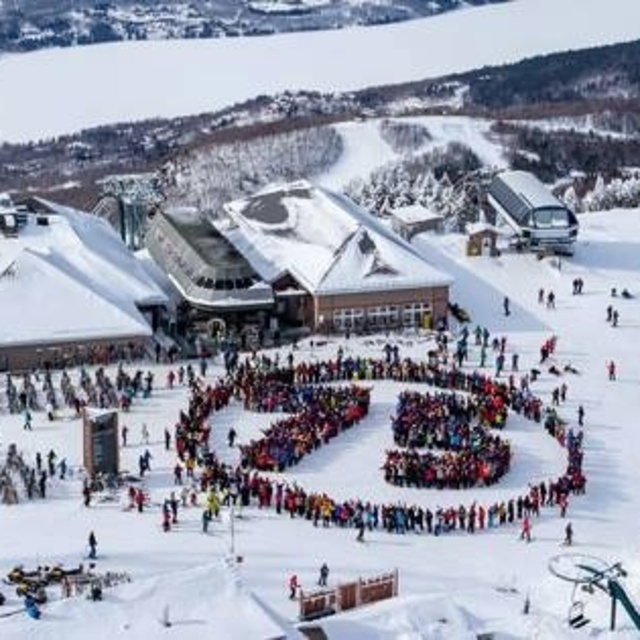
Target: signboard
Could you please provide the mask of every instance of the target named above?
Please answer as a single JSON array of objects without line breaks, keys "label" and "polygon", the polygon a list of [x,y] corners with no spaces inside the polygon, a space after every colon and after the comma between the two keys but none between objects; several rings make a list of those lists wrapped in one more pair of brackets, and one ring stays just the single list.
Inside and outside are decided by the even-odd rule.
[{"label": "signboard", "polygon": [[363,605],[398,596],[399,577],[397,569],[391,572],[380,575],[370,579],[359,579],[353,582],[340,584],[332,589],[326,589],[308,593],[301,592],[299,601],[300,607],[299,619],[303,621],[311,620],[362,606]]},{"label": "signboard", "polygon": [[93,415],[85,412],[83,423],[83,440],[84,466],[89,476],[92,477],[99,473],[106,474],[117,474],[119,470],[119,452],[118,445],[119,441],[118,418],[116,411]]}]

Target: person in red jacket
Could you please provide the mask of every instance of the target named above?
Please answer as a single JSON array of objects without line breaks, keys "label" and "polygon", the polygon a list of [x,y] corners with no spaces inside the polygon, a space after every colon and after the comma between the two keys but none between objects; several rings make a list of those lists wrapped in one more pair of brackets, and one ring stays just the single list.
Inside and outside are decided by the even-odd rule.
[{"label": "person in red jacket", "polygon": [[289,582],[290,593],[289,598],[292,600],[296,598],[297,592],[300,586],[298,580],[297,576],[298,575],[294,574],[290,577]]},{"label": "person in red jacket", "polygon": [[138,512],[141,513],[143,512],[144,503],[145,501],[145,497],[143,492],[142,489],[137,489],[135,496],[135,501],[137,508]]},{"label": "person in red jacket", "polygon": [[531,522],[529,517],[525,516],[523,520],[520,538],[527,541],[527,542],[531,542]]}]

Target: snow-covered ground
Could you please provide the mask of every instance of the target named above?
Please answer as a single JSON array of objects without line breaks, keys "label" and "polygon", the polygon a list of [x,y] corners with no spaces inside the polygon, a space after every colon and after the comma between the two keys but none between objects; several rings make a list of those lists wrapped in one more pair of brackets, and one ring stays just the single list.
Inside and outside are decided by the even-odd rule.
[{"label": "snow-covered ground", "polygon": [[518,60],[528,56],[631,40],[640,37],[640,7],[637,0],[519,0],[509,3],[472,8],[425,19],[384,26],[252,38],[124,43],[46,51],[0,57],[0,140],[25,141],[72,132],[90,126],[162,116],[167,117],[211,111],[263,94],[287,90],[308,89],[336,91],[408,81]]},{"label": "snow-covered ground", "polygon": [[[618,632],[608,633],[608,601],[603,593],[580,594],[592,623],[581,631],[569,631],[566,622],[572,587],[549,574],[548,560],[560,553],[565,521],[551,508],[533,522],[533,543],[520,542],[516,526],[472,535],[393,535],[377,531],[367,534],[367,544],[356,544],[353,529],[313,527],[312,523],[249,507],[234,523],[235,552],[244,558],[236,572],[222,561],[230,546],[230,519],[226,508],[207,536],[200,531],[200,509],[183,509],[178,526],[170,533],[161,532],[159,506],[141,514],[123,511],[117,502],[82,507],[79,479],[53,481],[49,499],[0,508],[0,573],[22,562],[27,566],[59,562],[72,566],[83,560],[88,532],[94,530],[98,538],[99,568],[129,571],[134,583],[108,591],[104,603],[74,600],[49,604],[38,622],[21,615],[0,619],[0,638],[54,639],[183,637],[254,638],[273,636],[273,624],[296,620],[297,608],[287,597],[287,576],[296,571],[304,588],[313,588],[322,561],[331,567],[330,585],[397,567],[400,573],[400,598],[325,621],[330,638],[466,639],[491,630],[501,639],[624,638],[639,637],[623,609],[618,612]],[[570,499],[568,517],[575,527],[575,551],[624,564],[629,573],[624,584],[640,600],[640,554],[636,525],[640,494],[636,491],[638,430],[636,423],[640,377],[637,349],[640,338],[640,210],[584,214],[575,257],[561,261],[537,260],[532,255],[503,253],[499,258],[466,258],[461,237],[420,235],[414,243],[431,261],[457,278],[451,297],[469,310],[473,321],[508,339],[507,353],[519,352],[521,371],[538,365],[540,343],[554,333],[559,339],[554,361],[560,366],[570,363],[580,372],[557,378],[545,371],[532,389],[549,403],[551,390],[563,380],[568,384],[568,398],[559,412],[576,429],[577,406],[585,406],[585,468],[588,479],[587,495]],[[324,489],[331,495],[436,506],[503,499],[527,490],[527,484],[555,477],[564,470],[564,452],[541,426],[511,414],[504,435],[513,442],[513,468],[500,484],[487,489],[435,491],[395,488],[384,483],[379,469],[385,449],[392,445],[389,421],[398,392],[407,385],[381,381],[373,384],[371,414],[360,424],[305,459],[284,477],[310,489]],[[141,425],[146,422],[151,431],[152,470],[148,482],[153,501],[161,501],[172,489],[173,452],[165,452],[161,436],[187,402],[186,387],[165,387],[166,365],[144,365],[156,372],[157,390],[150,399],[135,399],[131,412],[120,417],[130,428],[130,445],[123,451],[122,466],[135,471],[142,450]],[[32,433],[22,430],[22,417],[0,413],[0,448],[14,441],[28,458],[53,448],[75,468],[82,462],[81,424],[68,413],[51,424],[38,412]],[[236,403],[212,417],[214,448],[230,463],[238,454],[226,444],[227,430],[234,425],[240,442],[250,439],[274,417],[244,412]],[[385,335],[365,338],[332,339],[322,347],[304,341],[294,355],[296,362],[334,356],[340,344],[348,355],[382,355]],[[403,355],[421,358],[432,344],[417,336],[391,336]],[[557,309],[548,309],[536,301],[539,287],[556,291]],[[615,329],[605,322],[605,308],[611,303],[620,311],[620,325]],[[610,298],[610,287],[627,288],[637,296],[630,300]],[[606,362],[613,358],[618,366],[618,381],[607,381]],[[163,630],[158,621],[167,604],[174,626]],[[0,611],[13,609],[18,602],[9,587],[0,586],[10,601]],[[579,277],[586,283],[583,295],[572,295],[572,280]],[[511,297],[512,315],[502,315],[503,295]],[[472,346],[468,370],[478,366],[478,349]],[[206,375],[211,382],[222,370],[218,361]],[[530,615],[521,614],[526,596],[531,600]]]}]

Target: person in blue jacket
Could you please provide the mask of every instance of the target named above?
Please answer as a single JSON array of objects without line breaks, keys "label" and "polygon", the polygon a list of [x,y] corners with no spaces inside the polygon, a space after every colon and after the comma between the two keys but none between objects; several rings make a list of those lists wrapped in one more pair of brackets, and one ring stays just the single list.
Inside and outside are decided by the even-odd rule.
[{"label": "person in blue jacket", "polygon": [[24,603],[26,611],[28,616],[34,619],[39,619],[41,615],[40,610],[34,598],[30,594],[26,594]]}]

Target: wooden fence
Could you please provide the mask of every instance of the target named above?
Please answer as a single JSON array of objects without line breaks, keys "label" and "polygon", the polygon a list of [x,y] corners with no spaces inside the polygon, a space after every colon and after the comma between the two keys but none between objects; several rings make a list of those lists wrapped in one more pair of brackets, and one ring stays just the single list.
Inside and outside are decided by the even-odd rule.
[{"label": "wooden fence", "polygon": [[301,590],[299,598],[300,608],[299,618],[304,621],[311,620],[397,596],[399,582],[397,568],[394,571],[370,578],[364,579],[360,578],[356,581],[337,585],[337,587],[305,593]]}]

